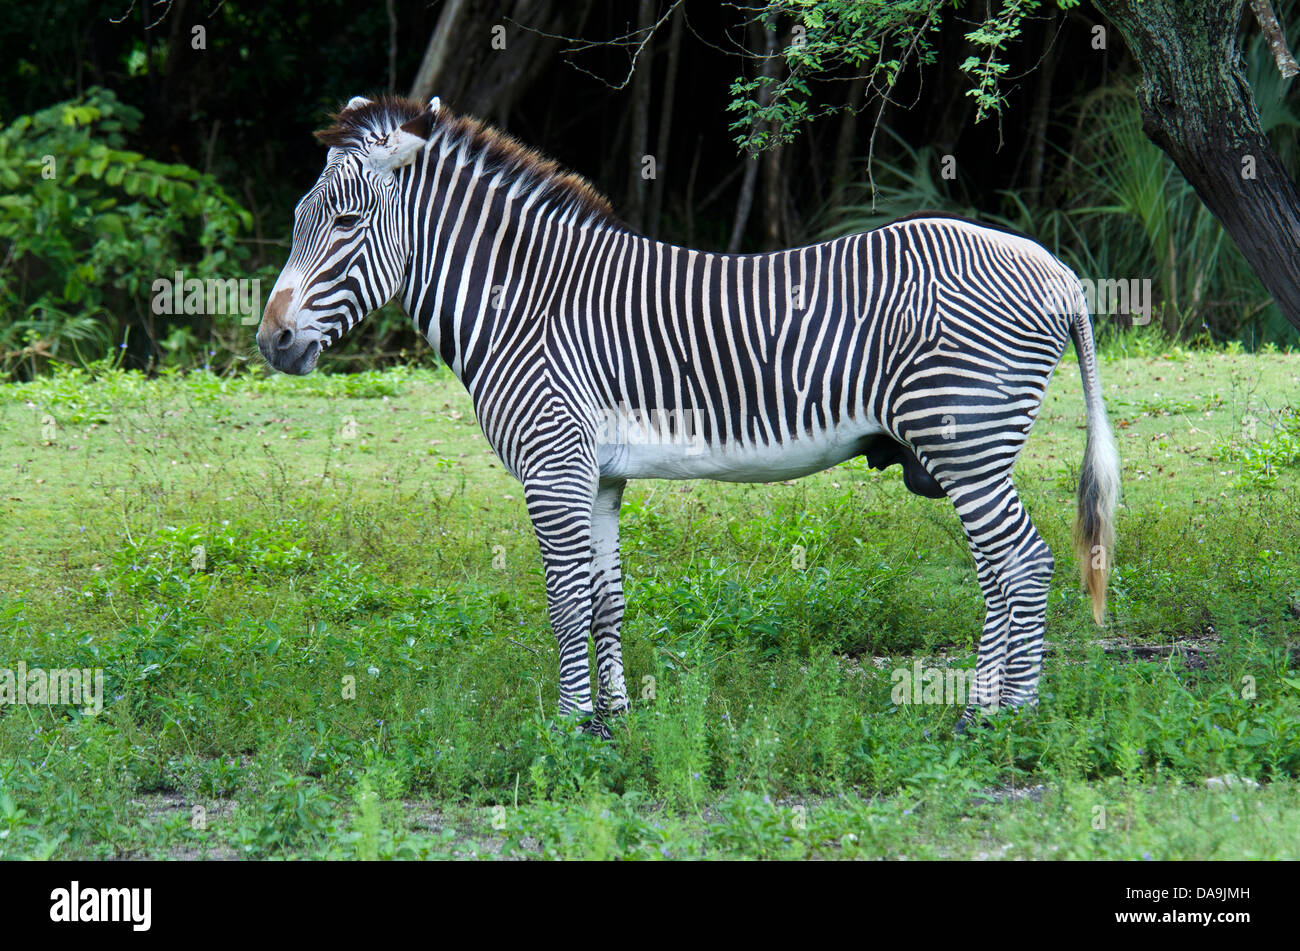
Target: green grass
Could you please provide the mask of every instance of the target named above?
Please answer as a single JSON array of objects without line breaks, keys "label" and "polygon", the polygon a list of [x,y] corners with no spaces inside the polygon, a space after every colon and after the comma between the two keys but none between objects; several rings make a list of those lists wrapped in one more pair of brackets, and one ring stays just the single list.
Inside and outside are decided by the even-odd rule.
[{"label": "green grass", "polygon": [[1300,453],[1295,452],[1300,355],[1166,350],[1137,335],[1106,344],[1101,374],[1125,469],[1108,627],[1095,628],[1078,585],[1068,538],[1084,432],[1077,366],[1062,364],[1016,474],[1020,492],[1059,563],[1050,595],[1042,706],[1033,717],[1001,718],[969,739],[950,738],[960,705],[894,705],[890,672],[914,662],[970,668],[983,611],[960,527],[947,503],[909,496],[898,475],[852,463],[790,485],[633,482],[622,515],[629,610],[623,638],[634,707],[606,744],[555,723],[555,655],[523,493],[488,452],[462,389],[445,371],[394,370],[345,376],[219,378],[200,373],[151,379],[103,369],[0,387],[0,668],[103,668],[105,709],[95,717],[65,706],[0,705],[0,857],[329,856],[1220,858],[1300,856]]}]

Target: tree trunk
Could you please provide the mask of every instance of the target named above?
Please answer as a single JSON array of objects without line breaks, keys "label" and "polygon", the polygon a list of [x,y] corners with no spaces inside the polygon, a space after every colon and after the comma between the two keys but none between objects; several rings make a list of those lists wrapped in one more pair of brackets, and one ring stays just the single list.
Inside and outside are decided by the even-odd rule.
[{"label": "tree trunk", "polygon": [[423,103],[430,99],[448,58],[448,54],[452,47],[452,41],[457,32],[458,22],[467,5],[465,0],[447,0],[438,20],[425,52],[409,97]]},{"label": "tree trunk", "polygon": [[675,115],[675,89],[679,62],[684,19],[684,6],[680,6],[673,12],[669,41],[669,47],[662,100],[660,104],[660,120],[655,148],[656,174],[651,186],[650,205],[646,222],[646,234],[652,237],[658,237],[664,195],[665,169],[669,160],[668,156],[673,115]]},{"label": "tree trunk", "polygon": [[745,154],[740,160],[745,163],[745,170],[734,218],[731,236],[727,248],[727,252],[733,254],[740,252],[745,231],[752,207],[759,166],[759,158]]},{"label": "tree trunk", "polygon": [[1245,77],[1239,37],[1244,0],[1221,0],[1217,4],[1196,0],[1097,0],[1097,7],[1123,35],[1145,76],[1136,91],[1146,135],[1171,157],[1208,209],[1217,217],[1289,321],[1300,329],[1300,193],[1262,130],[1251,86]]},{"label": "tree trunk", "polygon": [[846,188],[852,176],[852,160],[857,138],[857,112],[863,107],[866,88],[866,77],[858,76],[850,82],[846,98],[846,108],[841,117],[835,149],[831,175],[831,195],[829,203],[829,222],[837,222],[840,218]]},{"label": "tree trunk", "polygon": [[[631,122],[628,163],[628,196],[626,222],[632,230],[640,232],[644,229],[649,180],[645,177],[643,164],[649,148],[649,119],[652,70],[652,39],[647,41],[636,62],[631,82]],[[639,39],[651,30],[655,22],[655,0],[640,0],[638,7],[637,35]]]},{"label": "tree trunk", "polygon": [[388,38],[388,81],[387,90],[389,95],[395,95],[396,89],[397,31],[398,27],[395,9],[395,0],[386,0],[386,11],[389,29]]},{"label": "tree trunk", "polygon": [[550,0],[517,0],[510,14],[489,17],[487,22],[524,23],[529,29],[510,28],[508,50],[488,56],[485,76],[471,79],[471,93],[466,100],[464,112],[497,122],[504,130],[509,130],[509,119],[516,103],[546,67],[562,35],[579,35],[592,6],[591,0],[579,3]]},{"label": "tree trunk", "polygon": [[[765,248],[770,251],[782,248],[785,230],[784,221],[786,178],[783,172],[785,146],[774,144],[767,149],[764,155],[764,194]],[[775,23],[769,23],[770,28],[766,34],[765,51],[771,75],[780,80],[784,65],[784,58],[778,55],[778,49],[785,49],[785,44],[779,43]]]},{"label": "tree trunk", "polygon": [[773,146],[764,153],[764,207],[765,229],[765,249],[771,251],[783,248],[785,229],[784,225],[785,195],[786,178],[782,171],[784,152],[783,146]]},{"label": "tree trunk", "polygon": [[1058,15],[1054,11],[1045,21],[1040,63],[1038,69],[1037,88],[1031,115],[1026,157],[1029,162],[1026,201],[1030,207],[1036,207],[1040,204],[1046,161],[1048,120],[1051,104],[1051,89],[1058,58],[1058,50],[1055,43],[1058,26]]},{"label": "tree trunk", "polygon": [[[727,252],[735,254],[740,251],[753,204],[761,156],[745,154],[740,160],[746,164]],[[750,46],[756,48],[759,40],[763,41],[766,52],[760,74],[770,78],[776,75],[776,58],[773,54],[775,33],[751,23],[748,33],[751,38]],[[770,104],[771,89],[765,84],[760,88],[758,100],[761,108],[765,108]]]}]

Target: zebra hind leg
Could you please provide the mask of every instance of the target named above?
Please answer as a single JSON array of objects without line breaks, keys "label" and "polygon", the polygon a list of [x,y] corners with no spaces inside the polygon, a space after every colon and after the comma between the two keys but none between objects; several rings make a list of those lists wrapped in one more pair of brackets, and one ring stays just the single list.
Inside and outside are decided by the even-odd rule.
[{"label": "zebra hind leg", "polygon": [[1011,612],[1011,621],[1005,670],[1000,701],[1003,709],[1032,708],[1038,704],[1038,685],[1041,673],[1046,607],[1050,579],[1054,569],[1054,559],[1047,545],[1026,517],[1029,534],[1016,552],[1012,563],[1005,572],[1004,588]]},{"label": "zebra hind leg", "polygon": [[977,722],[981,713],[993,713],[999,708],[1009,632],[1010,614],[995,572],[976,546],[971,542],[970,549],[976,564],[978,582],[986,602],[986,613],[979,645],[974,688],[956,728],[957,734],[965,733],[970,725]]},{"label": "zebra hind leg", "polygon": [[956,485],[950,492],[974,553],[988,609],[977,665],[976,695],[962,719],[968,723],[975,712],[1012,708],[1031,708],[1037,705],[1048,585],[1054,566],[1052,554],[1034,527],[1008,476],[997,483],[964,490]]}]

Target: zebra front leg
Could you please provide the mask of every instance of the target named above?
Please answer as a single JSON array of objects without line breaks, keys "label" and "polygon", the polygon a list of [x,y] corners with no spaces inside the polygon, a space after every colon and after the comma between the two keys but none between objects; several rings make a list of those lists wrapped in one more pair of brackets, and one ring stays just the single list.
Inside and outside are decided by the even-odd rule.
[{"label": "zebra front leg", "polygon": [[[591,524],[595,479],[582,473],[546,472],[530,478],[524,482],[525,499],[542,555],[549,617],[557,640],[559,659],[559,712],[562,717],[578,712],[591,717],[592,709],[588,639],[592,624]],[[600,732],[599,724],[589,718],[588,732]]]},{"label": "zebra front leg", "polygon": [[597,492],[592,513],[592,589],[593,611],[592,634],[596,649],[598,691],[595,710],[602,717],[623,712],[628,706],[621,651],[620,630],[624,615],[625,602],[623,593],[619,545],[619,512],[625,481],[600,485]]}]

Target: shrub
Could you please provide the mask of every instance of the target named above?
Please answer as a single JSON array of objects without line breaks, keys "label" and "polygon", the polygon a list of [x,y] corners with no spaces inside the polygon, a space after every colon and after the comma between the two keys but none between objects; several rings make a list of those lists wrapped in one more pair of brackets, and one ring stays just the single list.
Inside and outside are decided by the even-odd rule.
[{"label": "shrub", "polygon": [[115,343],[130,344],[132,358],[148,366],[168,351],[193,358],[211,348],[211,338],[222,331],[207,318],[180,325],[157,324],[150,308],[153,281],[181,269],[187,278],[234,277],[249,253],[236,242],[241,229],[251,227],[251,215],[220,188],[213,177],[183,165],[158,162],[123,147],[127,136],[140,126],[142,112],[119,101],[110,89],[91,88],[80,99],[65,101],[0,126],[0,335],[0,375],[9,378],[33,376],[52,362],[81,363],[83,358],[102,357]]}]

